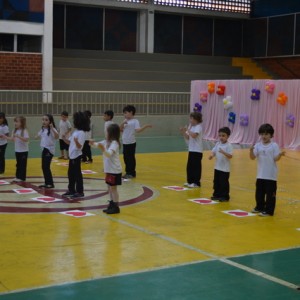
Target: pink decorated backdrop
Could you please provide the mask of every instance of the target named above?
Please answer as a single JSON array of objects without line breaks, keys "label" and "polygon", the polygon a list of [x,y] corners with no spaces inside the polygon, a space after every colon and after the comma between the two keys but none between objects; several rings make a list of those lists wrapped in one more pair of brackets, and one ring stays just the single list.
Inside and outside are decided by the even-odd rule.
[{"label": "pink decorated backdrop", "polygon": [[[259,126],[264,123],[270,123],[275,129],[274,139],[281,147],[293,149],[300,149],[300,80],[214,80],[216,81],[200,80],[191,82],[191,99],[190,103],[192,111],[196,103],[200,103],[202,106],[204,139],[211,140],[216,140],[218,136],[218,129],[224,126],[228,126],[232,132],[230,139],[230,143],[251,144],[257,142],[259,138],[258,131]],[[200,93],[207,91],[207,85],[212,82],[215,83],[216,91],[213,93],[208,93],[207,102],[200,102]],[[281,91],[289,98],[285,105],[280,105],[277,101],[277,97]],[[249,116],[249,126],[240,126],[240,116],[245,114]],[[227,96],[231,96],[231,100],[233,104],[233,108],[225,109],[223,101]],[[252,89],[260,89],[260,100],[251,100]],[[289,114],[293,114],[295,119],[293,128],[286,124],[286,119]],[[275,86],[273,94],[266,92],[266,83],[271,81]],[[229,123],[228,118],[229,112],[234,112],[236,116],[235,124]],[[216,93],[218,84],[226,87],[224,96]]]}]

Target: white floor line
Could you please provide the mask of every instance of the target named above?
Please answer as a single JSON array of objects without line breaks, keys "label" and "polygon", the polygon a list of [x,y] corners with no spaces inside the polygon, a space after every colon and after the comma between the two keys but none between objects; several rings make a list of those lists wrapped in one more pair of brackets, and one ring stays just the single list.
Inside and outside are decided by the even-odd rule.
[{"label": "white floor line", "polygon": [[235,262],[225,258],[218,257],[218,256],[206,251],[190,245],[181,242],[173,238],[160,234],[153,232],[142,227],[130,223],[124,220],[112,217],[107,215],[105,217],[111,220],[132,228],[139,231],[149,235],[157,237],[161,239],[169,242],[178,246],[200,253],[209,257],[212,259],[222,262],[255,275],[276,283],[292,289],[299,289],[299,286],[276,277],[267,274],[257,270]]}]

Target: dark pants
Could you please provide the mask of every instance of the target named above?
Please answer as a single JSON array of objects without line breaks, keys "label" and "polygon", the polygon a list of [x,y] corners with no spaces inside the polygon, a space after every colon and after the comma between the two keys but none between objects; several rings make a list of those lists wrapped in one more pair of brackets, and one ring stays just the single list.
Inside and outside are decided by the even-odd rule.
[{"label": "dark pants", "polygon": [[256,195],[255,193],[256,201],[256,208],[254,209],[265,212],[271,215],[275,214],[274,213],[276,202],[276,200],[277,182],[273,180],[261,179],[257,179],[256,182]]},{"label": "dark pants", "polygon": [[16,177],[17,179],[21,179],[23,181],[27,180],[26,179],[27,164],[28,152],[15,152],[16,160]]},{"label": "dark pants", "polygon": [[69,163],[68,176],[69,181],[68,188],[69,192],[73,193],[77,192],[78,193],[83,193],[83,177],[81,171],[81,156],[76,157],[78,158],[73,159],[69,159]]},{"label": "dark pants", "polygon": [[5,171],[5,153],[7,145],[8,144],[3,144],[5,145],[0,145],[0,174],[4,173]]},{"label": "dark pants", "polygon": [[82,149],[82,161],[85,161],[83,162],[90,160],[88,161],[92,161],[92,157],[91,148],[89,144],[89,141],[85,141],[85,142]]},{"label": "dark pants", "polygon": [[188,155],[188,160],[186,169],[187,173],[187,182],[190,184],[194,183],[195,184],[199,186],[200,186],[201,175],[202,171],[202,166],[201,162],[202,160],[203,154],[198,152],[189,152]]},{"label": "dark pants", "polygon": [[123,144],[123,155],[125,166],[125,170],[126,174],[131,175],[134,177],[136,176],[136,162],[135,155],[136,147],[136,143],[132,144]]},{"label": "dark pants", "polygon": [[229,172],[225,172],[218,170],[217,171],[215,168],[214,173],[213,189],[214,189],[213,197],[222,198],[226,199],[224,200],[229,200],[230,198],[229,193],[230,189],[229,180],[230,174]]},{"label": "dark pants", "polygon": [[45,185],[54,185],[53,180],[52,173],[50,167],[53,156],[53,154],[46,148],[44,148],[42,152],[42,169],[45,181]]}]

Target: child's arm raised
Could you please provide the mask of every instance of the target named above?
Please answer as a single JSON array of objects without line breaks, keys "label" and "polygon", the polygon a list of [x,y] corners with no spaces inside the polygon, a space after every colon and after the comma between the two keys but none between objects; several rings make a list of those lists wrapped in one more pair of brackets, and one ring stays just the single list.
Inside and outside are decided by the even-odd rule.
[{"label": "child's arm raised", "polygon": [[146,129],[148,128],[152,128],[153,126],[151,124],[147,124],[137,129],[135,129],[135,132],[138,133],[142,132]]}]

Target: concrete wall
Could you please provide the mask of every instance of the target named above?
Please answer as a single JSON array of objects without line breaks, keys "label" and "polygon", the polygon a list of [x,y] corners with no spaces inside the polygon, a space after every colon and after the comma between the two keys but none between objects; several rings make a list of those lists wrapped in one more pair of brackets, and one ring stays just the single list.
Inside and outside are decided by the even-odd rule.
[{"label": "concrete wall", "polygon": [[[136,118],[140,121],[141,126],[148,124],[152,124],[154,128],[145,130],[144,132],[139,134],[145,136],[174,136],[179,135],[179,127],[183,126],[188,124],[189,120],[189,116],[181,115],[159,116],[138,116],[137,114]],[[102,116],[93,116],[92,119],[93,129],[93,133],[95,138],[103,138],[104,134],[104,122]],[[31,138],[34,138],[37,133],[41,127],[41,120],[42,116],[38,117],[27,117],[27,125]],[[11,133],[14,129],[13,117],[7,118],[9,125],[10,131]],[[121,116],[116,116],[114,119],[115,123],[119,124],[125,119]],[[59,117],[55,117],[55,122],[58,127],[59,121]],[[72,117],[69,118],[72,124]]]}]

